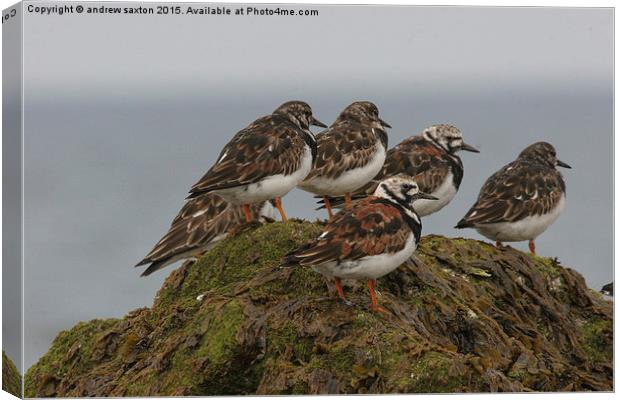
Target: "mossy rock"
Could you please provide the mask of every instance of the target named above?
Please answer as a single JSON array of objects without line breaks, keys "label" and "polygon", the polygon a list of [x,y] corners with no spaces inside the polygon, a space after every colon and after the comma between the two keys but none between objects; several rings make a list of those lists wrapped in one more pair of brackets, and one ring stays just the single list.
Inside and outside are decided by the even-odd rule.
[{"label": "mossy rock", "polygon": [[588,289],[581,275],[552,259],[531,256],[509,247],[498,248],[480,241],[432,236],[424,237],[414,259],[379,281],[379,300],[388,314],[371,312],[365,282],[346,282],[345,292],[355,307],[338,301],[331,284],[310,268],[280,268],[282,256],[322,231],[322,224],[291,220],[255,227],[222,242],[196,263],[188,263],[171,273],[158,293],[152,307],[135,310],[122,319],[89,321],[59,334],[48,353],[26,373],[25,396],[112,396],[361,393],[424,393],[451,392],[612,390],[612,304]]},{"label": "mossy rock", "polygon": [[3,390],[13,395],[22,398],[22,380],[21,376],[12,360],[2,350],[2,390]]}]

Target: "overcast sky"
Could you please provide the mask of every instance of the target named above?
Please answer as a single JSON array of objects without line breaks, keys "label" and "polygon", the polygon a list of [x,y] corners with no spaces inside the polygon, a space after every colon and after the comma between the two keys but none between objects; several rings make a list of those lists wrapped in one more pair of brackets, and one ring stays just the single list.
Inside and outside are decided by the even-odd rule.
[{"label": "overcast sky", "polygon": [[[574,167],[563,171],[568,189],[568,205],[562,217],[536,242],[540,255],[557,256],[566,265],[580,271],[595,290],[612,279],[612,144],[613,12],[609,9],[465,8],[303,6],[319,10],[319,17],[110,16],[65,15],[61,16],[27,15],[24,32],[26,204],[25,321],[26,368],[46,352],[55,334],[79,321],[103,317],[120,317],[135,307],[148,306],[171,267],[145,280],[133,266],[164,233],[190,187],[213,163],[218,152],[235,132],[290,98],[309,101],[319,119],[329,124],[346,105],[355,100],[374,100],[383,118],[391,124],[390,146],[434,123],[453,123],[461,129],[466,140],[481,149],[481,154],[464,153],[465,178],[456,199],[441,212],[424,220],[423,232],[480,238],[474,231],[451,229],[474,201],[485,178],[516,157],[522,148],[541,139],[555,144],[560,158]],[[324,215],[314,211],[312,197],[296,190],[283,200],[289,215],[311,218]]]}]

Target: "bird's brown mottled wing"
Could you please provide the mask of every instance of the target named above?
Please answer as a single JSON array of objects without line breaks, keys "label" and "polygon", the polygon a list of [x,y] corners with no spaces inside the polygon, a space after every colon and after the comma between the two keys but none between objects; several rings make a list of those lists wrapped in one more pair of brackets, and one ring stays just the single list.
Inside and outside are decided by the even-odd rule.
[{"label": "bird's brown mottled wing", "polygon": [[259,120],[240,132],[224,147],[216,163],[197,183],[193,185],[190,191],[192,197],[215,190],[229,188],[254,183],[273,175],[282,174],[289,175],[299,168],[305,149],[304,142],[297,127],[284,118],[273,115]]},{"label": "bird's brown mottled wing", "polygon": [[434,192],[444,181],[450,170],[450,165],[445,156],[444,151],[439,149],[427,141],[417,136],[404,141],[389,151],[382,169],[379,175],[373,179],[374,188],[366,188],[374,190],[382,179],[402,173],[415,177],[421,191],[428,193]]},{"label": "bird's brown mottled wing", "polygon": [[191,219],[193,215],[199,213],[209,220],[220,214],[222,212],[229,207],[229,203],[219,196],[212,194],[208,194],[187,200],[177,215],[170,224],[173,225],[181,220],[187,219]]},{"label": "bird's brown mottled wing", "polygon": [[[384,164],[380,172],[369,182],[364,186],[353,193],[353,198],[361,198],[372,195],[381,181],[389,177],[402,173],[415,177],[421,191],[427,193],[431,193],[441,185],[450,171],[450,164],[442,155],[442,151],[431,144],[418,135],[407,139],[388,151],[386,157]],[[344,199],[340,197],[329,198],[333,207],[339,207],[344,203]]]},{"label": "bird's brown mottled wing", "polygon": [[489,178],[482,187],[476,202],[461,221],[457,224],[457,228],[469,227],[480,224],[503,222],[512,222],[520,220],[530,215],[541,215],[550,212],[558,203],[563,195],[565,186],[561,175],[557,170],[521,161],[515,161],[504,167]]},{"label": "bird's brown mottled wing", "polygon": [[313,169],[306,178],[306,181],[315,177],[336,178],[346,171],[362,167],[368,164],[375,155],[377,140],[381,141],[384,147],[387,146],[387,133],[380,129],[374,129],[361,124],[349,121],[343,121],[342,123],[334,124],[327,130],[316,136],[317,142],[317,155]]},{"label": "bird's brown mottled wing", "polygon": [[[166,234],[137,266],[164,261],[193,250],[200,251],[210,244],[213,239],[220,235],[227,233],[231,230],[245,224],[245,217],[241,206],[235,206],[226,202],[217,195],[207,194],[194,199],[189,199],[177,216]],[[251,211],[253,219],[258,220],[263,203],[252,205]]]},{"label": "bird's brown mottled wing", "polygon": [[344,210],[337,214],[327,226],[320,237],[286,256],[285,264],[316,265],[328,262],[355,260],[368,256],[397,252],[403,249],[412,231],[403,219],[399,210],[375,197],[368,197],[355,204],[351,210]]}]

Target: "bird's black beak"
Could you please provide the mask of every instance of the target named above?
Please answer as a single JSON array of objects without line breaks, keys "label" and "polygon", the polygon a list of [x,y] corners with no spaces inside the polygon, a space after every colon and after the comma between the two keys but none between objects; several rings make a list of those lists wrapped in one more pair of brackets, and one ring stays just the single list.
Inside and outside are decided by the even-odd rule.
[{"label": "bird's black beak", "polygon": [[438,198],[429,194],[423,192],[419,192],[413,196],[414,200],[421,199],[434,200],[438,200]]},{"label": "bird's black beak", "polygon": [[379,120],[380,124],[384,127],[391,128],[393,127],[385,121],[379,118]]},{"label": "bird's black beak", "polygon": [[311,125],[322,127],[325,128],[327,128],[327,125],[326,125],[315,118],[313,117],[312,116]]},{"label": "bird's black beak", "polygon": [[476,148],[464,142],[463,143],[461,147],[461,150],[477,153],[481,152]]},{"label": "bird's black beak", "polygon": [[572,169],[572,167],[566,163],[560,160],[556,160],[556,165],[560,167],[571,169]]}]

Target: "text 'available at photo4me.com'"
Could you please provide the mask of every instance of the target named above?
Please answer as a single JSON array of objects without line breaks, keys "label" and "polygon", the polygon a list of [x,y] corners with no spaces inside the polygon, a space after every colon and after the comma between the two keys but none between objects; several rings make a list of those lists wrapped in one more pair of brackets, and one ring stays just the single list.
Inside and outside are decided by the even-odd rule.
[{"label": "text 'available at photo4me.com'", "polygon": [[48,16],[59,16],[71,14],[90,15],[115,15],[119,14],[140,15],[184,15],[217,16],[265,16],[298,17],[319,16],[319,9],[299,8],[292,6],[266,5],[244,5],[240,4],[230,5],[222,5],[180,4],[176,3],[166,4],[154,4],[116,5],[112,3],[83,3],[68,3],[63,5],[51,5],[27,4],[25,13],[32,14],[38,14]]}]

